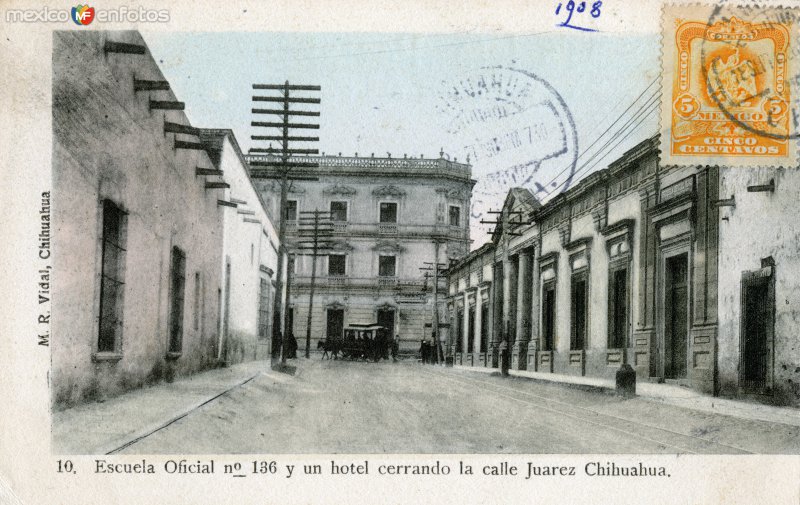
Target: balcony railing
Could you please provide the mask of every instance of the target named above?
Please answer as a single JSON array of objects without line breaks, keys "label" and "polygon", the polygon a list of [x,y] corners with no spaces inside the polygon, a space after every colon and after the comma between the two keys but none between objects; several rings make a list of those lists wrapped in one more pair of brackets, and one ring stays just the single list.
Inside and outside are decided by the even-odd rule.
[{"label": "balcony railing", "polygon": [[[401,278],[394,276],[386,276],[363,278],[365,277],[335,276],[318,276],[315,280],[315,285],[319,287],[341,287],[358,288],[389,289],[397,289],[433,293],[433,288],[432,281],[416,278]],[[310,286],[311,278],[309,275],[292,275],[293,286],[302,287],[306,287]],[[447,288],[446,279],[440,279],[439,284],[439,289],[440,293],[444,293]]]},{"label": "balcony railing", "polygon": [[[388,236],[435,237],[458,240],[465,240],[467,236],[467,229],[445,225],[430,225],[383,223],[373,223],[334,222],[333,227],[334,233],[339,235]],[[287,232],[291,234],[297,232],[297,221],[287,221]]]},{"label": "balcony railing", "polygon": [[383,235],[394,235],[398,233],[398,227],[396,223],[379,223],[378,226],[378,232]]},{"label": "balcony railing", "polygon": [[[459,178],[468,179],[471,175],[471,169],[469,165],[447,160],[442,158],[435,159],[421,158],[397,158],[330,156],[292,156],[291,161],[296,162],[309,162],[318,164],[319,168],[303,170],[305,172],[323,173],[327,175],[339,175],[355,171],[360,172],[367,170],[371,172],[380,171],[388,174],[397,173],[414,176],[423,176],[432,174],[454,176]],[[269,154],[260,154],[256,155],[246,155],[245,158],[249,163],[261,161],[281,161],[277,155]]]},{"label": "balcony railing", "polygon": [[395,276],[381,276],[377,278],[379,287],[395,287],[398,283],[398,278]]}]

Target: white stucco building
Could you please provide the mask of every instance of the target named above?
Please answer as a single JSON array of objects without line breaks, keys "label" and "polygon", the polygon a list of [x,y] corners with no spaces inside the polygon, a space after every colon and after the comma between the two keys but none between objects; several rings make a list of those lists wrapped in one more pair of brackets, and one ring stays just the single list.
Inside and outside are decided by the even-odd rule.
[{"label": "white stucco building", "polygon": [[[333,248],[326,256],[318,258],[314,308],[311,317],[311,346],[315,349],[317,340],[328,335],[340,335],[346,324],[378,322],[394,335],[400,334],[402,349],[417,349],[422,335],[431,336],[433,322],[433,277],[426,281],[424,268],[436,260],[445,265],[467,253],[469,246],[469,215],[472,181],[470,166],[445,159],[357,157],[323,156],[293,157],[298,162],[317,162],[319,167],[293,170],[292,175],[319,179],[293,181],[288,193],[287,218],[287,243],[291,247],[297,236],[297,220],[303,211],[322,210],[332,212],[334,224]],[[290,327],[302,350],[306,340],[311,272],[311,256],[299,254],[295,265],[289,303]],[[266,157],[250,154],[251,175],[269,207],[276,213],[280,194],[280,183],[275,178],[259,178],[274,175],[251,164]],[[443,277],[439,283],[443,294],[445,284]]]}]

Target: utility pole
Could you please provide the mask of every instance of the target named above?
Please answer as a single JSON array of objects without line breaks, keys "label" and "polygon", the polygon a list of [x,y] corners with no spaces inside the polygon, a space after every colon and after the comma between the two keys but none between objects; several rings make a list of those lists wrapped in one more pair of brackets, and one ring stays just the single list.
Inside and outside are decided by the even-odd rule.
[{"label": "utility pole", "polygon": [[301,212],[298,228],[298,240],[296,248],[299,251],[311,251],[312,263],[312,273],[310,287],[306,335],[306,342],[305,357],[310,358],[311,323],[312,324],[313,305],[316,277],[317,256],[326,256],[332,245],[330,241],[333,235],[333,223],[330,216],[330,212],[316,210]]},{"label": "utility pole", "polygon": [[423,262],[426,266],[419,269],[425,272],[426,280],[429,271],[433,271],[433,326],[436,337],[433,343],[436,350],[435,355],[435,362],[439,364],[440,344],[440,323],[438,307],[438,282],[441,275],[446,275],[446,270],[440,272],[440,266],[447,266],[438,262],[439,254],[439,248],[440,244],[437,240],[435,243],[435,262]]},{"label": "utility pole", "polygon": [[[269,109],[254,108],[250,111],[254,114],[278,115],[280,122],[270,122],[252,121],[250,126],[280,129],[281,135],[266,135],[250,136],[253,141],[278,141],[281,146],[277,157],[272,156],[275,151],[271,148],[251,148],[249,153],[268,153],[266,161],[254,161],[250,162],[251,174],[254,178],[276,178],[280,180],[281,188],[279,215],[279,244],[276,289],[277,295],[274,299],[273,310],[273,359],[277,358],[278,349],[280,349],[281,364],[285,366],[288,340],[284,335],[291,329],[287,327],[288,319],[288,309],[284,314],[284,331],[281,333],[281,321],[283,292],[284,258],[287,254],[286,241],[286,206],[289,180],[309,180],[288,175],[295,168],[318,168],[318,163],[310,161],[295,161],[294,155],[306,155],[319,154],[317,149],[310,148],[291,149],[289,142],[319,142],[319,136],[290,136],[290,130],[299,129],[319,129],[319,124],[299,123],[290,123],[290,116],[307,116],[316,117],[320,115],[319,111],[289,109],[290,104],[320,104],[320,98],[292,96],[289,92],[302,91],[321,91],[321,87],[314,85],[290,85],[287,80],[284,84],[253,84],[253,90],[279,91],[281,96],[252,96],[253,102],[268,102],[281,104],[283,108]],[[286,305],[289,305],[289,287],[287,283]],[[287,266],[290,259],[286,256]],[[277,340],[279,347],[274,345]]]}]

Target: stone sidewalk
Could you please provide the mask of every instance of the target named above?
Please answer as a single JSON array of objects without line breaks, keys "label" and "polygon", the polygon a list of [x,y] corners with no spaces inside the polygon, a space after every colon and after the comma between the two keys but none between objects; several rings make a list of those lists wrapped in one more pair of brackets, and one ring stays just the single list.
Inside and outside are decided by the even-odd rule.
[{"label": "stone sidewalk", "polygon": [[107,400],[79,405],[73,408],[52,413],[51,452],[55,454],[111,454],[140,439],[184,417],[192,411],[262,374],[270,374],[277,381],[291,380],[290,376],[271,371],[269,361],[255,361],[207,371],[181,378],[172,383],[163,383],[129,392]]},{"label": "stone sidewalk", "polygon": [[[706,395],[681,386],[638,381],[636,385],[636,392],[639,397],[650,401],[659,402],[694,410],[746,419],[781,423],[794,426],[800,426],[800,409],[771,406],[750,402],[720,398]],[[556,383],[568,386],[590,387],[608,391],[615,391],[615,380],[524,371],[509,370],[509,375],[538,381]],[[499,369],[495,368],[462,366],[456,365],[455,370],[479,373],[500,373]]]}]

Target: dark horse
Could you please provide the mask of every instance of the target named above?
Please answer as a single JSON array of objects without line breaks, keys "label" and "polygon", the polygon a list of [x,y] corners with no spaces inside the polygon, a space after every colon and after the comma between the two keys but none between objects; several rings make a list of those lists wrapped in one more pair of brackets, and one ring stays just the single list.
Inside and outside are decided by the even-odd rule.
[{"label": "dark horse", "polygon": [[321,359],[325,359],[326,357],[336,359],[338,358],[338,354],[340,350],[340,345],[335,341],[318,340],[317,349],[321,349],[324,351]]}]

